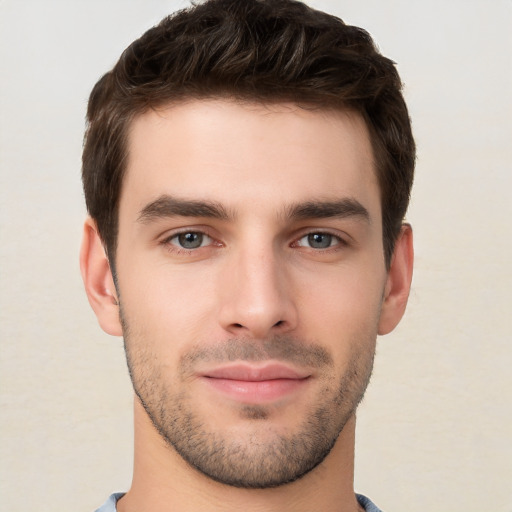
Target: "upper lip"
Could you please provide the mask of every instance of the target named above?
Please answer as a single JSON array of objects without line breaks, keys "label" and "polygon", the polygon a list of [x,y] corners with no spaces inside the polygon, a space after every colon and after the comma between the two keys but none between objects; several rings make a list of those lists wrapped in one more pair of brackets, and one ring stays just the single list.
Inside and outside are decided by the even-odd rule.
[{"label": "upper lip", "polygon": [[254,382],[281,379],[292,379],[296,380],[305,379],[311,375],[306,371],[300,371],[285,365],[277,363],[273,363],[262,366],[257,366],[246,364],[237,364],[218,367],[201,373],[204,377],[220,379],[247,381]]}]

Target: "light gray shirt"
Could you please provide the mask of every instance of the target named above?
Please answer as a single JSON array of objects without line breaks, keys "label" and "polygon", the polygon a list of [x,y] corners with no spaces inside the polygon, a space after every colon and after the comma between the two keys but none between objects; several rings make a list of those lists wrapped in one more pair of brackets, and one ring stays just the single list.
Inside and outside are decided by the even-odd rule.
[{"label": "light gray shirt", "polygon": [[[123,493],[113,493],[108,499],[96,512],[116,512],[116,504],[118,500],[125,494]],[[360,505],[364,508],[366,512],[382,512],[379,508],[372,503],[371,500],[364,496],[359,494],[355,494]]]}]

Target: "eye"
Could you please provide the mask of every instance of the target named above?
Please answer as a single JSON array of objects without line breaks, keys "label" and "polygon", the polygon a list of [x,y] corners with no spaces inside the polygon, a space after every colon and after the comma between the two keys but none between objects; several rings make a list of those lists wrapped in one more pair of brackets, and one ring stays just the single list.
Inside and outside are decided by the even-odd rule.
[{"label": "eye", "polygon": [[315,233],[310,233],[302,237],[297,241],[297,245],[303,247],[309,247],[315,249],[327,249],[339,245],[344,242],[340,238],[334,235],[328,233],[320,232],[313,232]]},{"label": "eye", "polygon": [[183,232],[175,235],[169,238],[166,242],[179,247],[179,248],[184,249],[191,250],[206,246],[211,244],[213,240],[209,236],[201,232],[192,231],[188,232]]}]

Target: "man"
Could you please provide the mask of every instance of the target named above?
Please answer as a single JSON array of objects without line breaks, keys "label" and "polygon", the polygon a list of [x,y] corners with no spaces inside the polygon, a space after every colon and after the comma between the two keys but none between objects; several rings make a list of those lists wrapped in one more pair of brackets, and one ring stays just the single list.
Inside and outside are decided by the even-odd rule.
[{"label": "man", "polygon": [[378,511],[368,498],[353,494],[355,412],[371,375],[377,334],[388,334],[402,318],[409,292],[413,256],[411,227],[403,223],[412,182],[415,152],[407,110],[400,91],[400,80],[392,62],[379,54],[367,32],[292,0],[211,0],[167,18],[132,44],[91,92],[83,160],[83,178],[88,212],[81,253],[81,267],[88,298],[104,331],[124,337],[129,370],[135,393],[135,461],[132,488],[125,494],[113,494],[100,511],[337,511]]}]

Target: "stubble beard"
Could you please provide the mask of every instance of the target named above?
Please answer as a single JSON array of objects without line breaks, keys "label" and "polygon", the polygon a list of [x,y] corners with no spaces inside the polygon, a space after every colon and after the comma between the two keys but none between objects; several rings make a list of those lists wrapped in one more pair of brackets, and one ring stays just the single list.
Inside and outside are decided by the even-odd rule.
[{"label": "stubble beard", "polygon": [[304,416],[304,420],[294,431],[287,434],[273,430],[271,423],[271,405],[242,405],[238,412],[241,420],[253,423],[238,439],[232,432],[215,430],[208,427],[194,406],[194,399],[184,385],[175,393],[156,355],[136,347],[148,347],[143,343],[135,343],[124,319],[123,328],[128,367],[135,392],[154,426],[170,448],[174,450],[191,466],[211,479],[227,485],[242,488],[262,489],[281,486],[299,479],[319,465],[329,454],[346,424],[353,414],[363,397],[371,376],[374,356],[374,342],[363,341],[359,346],[356,340],[353,347],[372,347],[366,354],[354,349],[345,371],[339,378],[335,377],[332,357],[319,345],[305,343],[289,337],[276,337],[263,342],[245,339],[233,339],[214,347],[205,348],[197,347],[181,358],[178,370],[182,383],[196,362],[206,360],[224,362],[232,360],[253,361],[273,359],[317,367],[324,370],[324,384],[316,402]]}]

